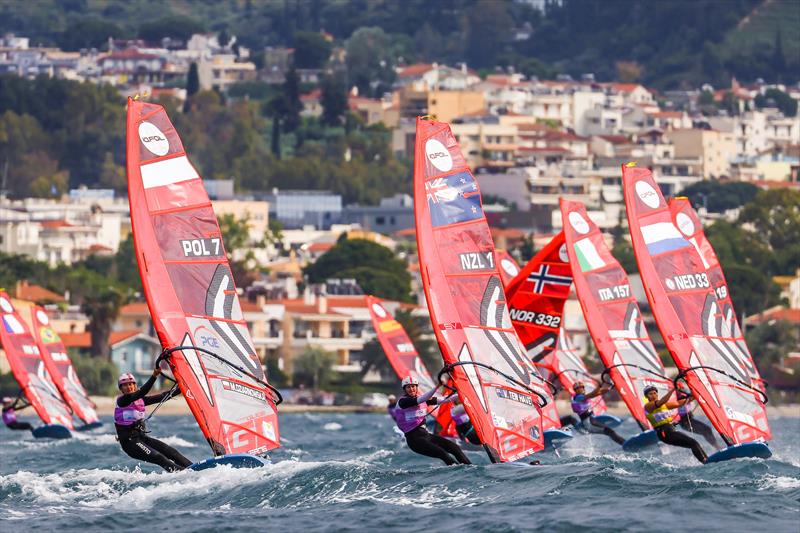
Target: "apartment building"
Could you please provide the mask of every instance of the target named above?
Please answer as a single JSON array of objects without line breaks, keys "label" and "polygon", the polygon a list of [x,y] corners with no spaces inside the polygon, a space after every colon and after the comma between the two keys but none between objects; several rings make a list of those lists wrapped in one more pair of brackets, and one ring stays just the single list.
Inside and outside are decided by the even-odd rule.
[{"label": "apartment building", "polygon": [[716,130],[696,129],[676,129],[664,134],[674,145],[674,154],[676,158],[701,158],[701,176],[706,179],[714,179],[731,175],[731,162],[736,156],[736,144],[733,134]]}]

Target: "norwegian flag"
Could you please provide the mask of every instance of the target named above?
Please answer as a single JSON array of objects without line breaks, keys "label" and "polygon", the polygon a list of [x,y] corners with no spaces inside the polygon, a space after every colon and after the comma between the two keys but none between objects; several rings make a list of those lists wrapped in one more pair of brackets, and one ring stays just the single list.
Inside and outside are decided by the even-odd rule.
[{"label": "norwegian flag", "polygon": [[432,225],[436,227],[478,219],[483,216],[478,188],[474,178],[467,171],[431,180],[425,183],[427,201],[431,215]]},{"label": "norwegian flag", "polygon": [[572,281],[572,277],[570,269],[568,265],[551,265],[541,264],[539,268],[528,276],[527,281],[532,284],[530,288],[533,293],[540,294],[547,296],[555,296],[564,297],[568,296]]}]

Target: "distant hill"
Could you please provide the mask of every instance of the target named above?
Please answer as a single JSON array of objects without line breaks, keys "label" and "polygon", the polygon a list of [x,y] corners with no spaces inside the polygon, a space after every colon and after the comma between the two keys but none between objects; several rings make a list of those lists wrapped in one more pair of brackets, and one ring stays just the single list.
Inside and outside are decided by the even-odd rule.
[{"label": "distant hill", "polygon": [[796,82],[800,77],[800,0],[612,0],[545,0],[544,11],[535,9],[529,2],[485,0],[277,0],[265,2],[253,0],[41,0],[32,1],[0,0],[0,32],[11,32],[32,37],[34,42],[74,49],[89,46],[103,47],[108,37],[180,38],[200,30],[238,36],[240,44],[257,51],[267,46],[295,46],[296,32],[325,30],[341,45],[359,28],[378,27],[388,35],[388,53],[398,61],[466,62],[472,67],[486,71],[498,66],[512,66],[528,75],[549,76],[564,72],[575,76],[590,72],[600,80],[641,81],[657,88],[695,87],[706,81],[718,86],[729,83],[732,74],[747,82],[759,77],[772,81]]}]

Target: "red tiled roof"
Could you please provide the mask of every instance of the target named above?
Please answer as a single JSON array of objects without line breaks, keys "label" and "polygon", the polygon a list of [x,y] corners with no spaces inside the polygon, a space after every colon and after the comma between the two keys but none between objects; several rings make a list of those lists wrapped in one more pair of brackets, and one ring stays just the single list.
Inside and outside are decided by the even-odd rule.
[{"label": "red tiled roof", "polygon": [[126,48],[128,49],[113,52],[102,59],[161,59],[157,55],[139,52],[139,50],[135,48]]},{"label": "red tiled roof", "polygon": [[490,228],[493,238],[504,237],[510,239],[524,239],[526,235],[524,231],[517,229],[509,229],[494,227]]},{"label": "red tiled roof", "polygon": [[600,135],[599,137],[613,144],[625,144],[630,142],[626,136],[622,135]]},{"label": "red tiled roof", "polygon": [[354,295],[352,296],[340,295],[328,296],[327,299],[328,308],[335,307],[352,307],[367,308],[366,295]]},{"label": "red tiled roof", "polygon": [[800,325],[800,309],[792,309],[781,307],[775,307],[767,310],[759,314],[750,316],[747,317],[746,321],[748,325],[759,324],[773,320],[783,320]]},{"label": "red tiled roof", "polygon": [[610,86],[613,89],[619,92],[631,92],[641,85],[640,84],[632,83],[611,83]]},{"label": "red tiled roof", "polygon": [[[81,333],[63,333],[59,335],[66,348],[91,348],[91,334],[88,332],[83,332]],[[111,332],[109,340],[110,346],[113,346],[125,340],[140,334],[141,332],[137,330],[129,330],[125,331],[115,331]]]},{"label": "red tiled roof", "polygon": [[113,250],[109,247],[99,244],[92,244],[89,248],[90,253],[91,252],[112,252]]},{"label": "red tiled roof", "polygon": [[321,99],[322,93],[321,89],[314,89],[309,93],[300,95],[301,102],[317,101]]},{"label": "red tiled roof", "polygon": [[324,252],[329,250],[336,244],[329,242],[315,242],[308,245],[307,250],[310,252]]},{"label": "red tiled roof", "polygon": [[149,310],[146,302],[133,302],[123,306],[120,311],[120,315],[149,315]]},{"label": "red tiled roof", "polygon": [[38,285],[30,284],[26,281],[21,281],[17,283],[15,297],[21,300],[31,301],[36,303],[49,302],[66,302],[65,298],[61,295]]},{"label": "red tiled roof", "polygon": [[431,64],[417,63],[419,64],[414,64],[403,67],[401,67],[397,74],[398,78],[418,76],[423,74],[433,69],[433,65]]},{"label": "red tiled roof", "polygon": [[44,220],[39,223],[45,228],[52,228],[69,227],[74,226],[65,220]]},{"label": "red tiled roof", "polygon": [[647,115],[655,117],[664,118],[682,118],[685,113],[678,111],[660,111],[656,112],[646,112]]}]

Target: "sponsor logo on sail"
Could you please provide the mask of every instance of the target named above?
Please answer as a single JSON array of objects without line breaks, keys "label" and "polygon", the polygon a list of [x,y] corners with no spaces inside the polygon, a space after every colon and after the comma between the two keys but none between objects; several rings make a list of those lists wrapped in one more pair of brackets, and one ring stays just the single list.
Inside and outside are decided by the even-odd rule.
[{"label": "sponsor logo on sail", "polygon": [[650,184],[644,181],[638,181],[635,186],[635,192],[645,205],[651,208],[655,208],[659,206],[659,198],[658,194]]},{"label": "sponsor logo on sail", "polygon": [[147,150],[157,156],[165,156],[169,151],[169,143],[165,135],[158,127],[149,122],[142,122],[138,128],[138,133],[141,141]]},{"label": "sponsor logo on sail", "polygon": [[435,139],[430,139],[426,142],[425,149],[427,158],[436,169],[442,172],[446,172],[452,169],[453,165],[452,156],[445,146],[439,141]]},{"label": "sponsor logo on sail", "polygon": [[685,235],[691,237],[694,232],[694,223],[688,215],[684,213],[678,213],[676,217],[676,223],[681,232]]},{"label": "sponsor logo on sail", "polygon": [[39,309],[36,311],[36,315],[37,319],[41,324],[46,325],[49,323],[49,319],[47,315],[43,310]]},{"label": "sponsor logo on sail", "polygon": [[234,392],[257,399],[262,401],[266,401],[266,396],[262,391],[251,388],[243,385],[239,383],[223,380],[221,382],[224,390],[226,390]]},{"label": "sponsor logo on sail", "polygon": [[569,261],[568,251],[566,246],[566,242],[560,246],[558,253],[559,259],[563,262],[568,263]]},{"label": "sponsor logo on sail", "polygon": [[508,275],[513,277],[517,275],[519,271],[516,265],[509,259],[503,258],[500,263],[503,269]]},{"label": "sponsor logo on sail", "polygon": [[384,309],[380,304],[375,303],[371,305],[373,311],[377,316],[381,318],[385,318],[387,316],[387,312]]},{"label": "sponsor logo on sail", "polygon": [[590,226],[581,214],[573,211],[569,213],[568,218],[570,223],[574,230],[580,234],[587,234],[590,230]]}]

